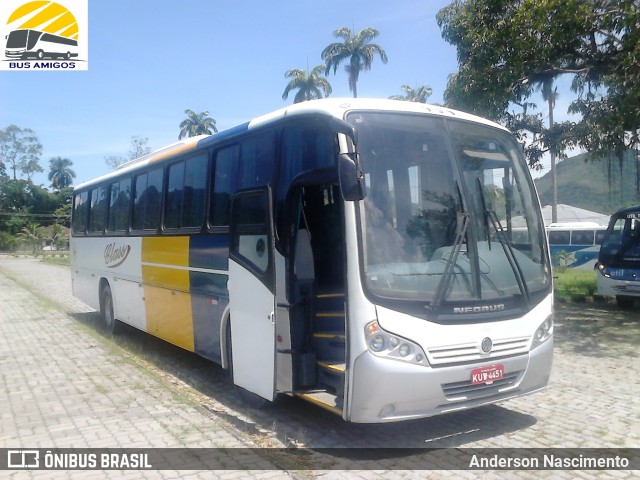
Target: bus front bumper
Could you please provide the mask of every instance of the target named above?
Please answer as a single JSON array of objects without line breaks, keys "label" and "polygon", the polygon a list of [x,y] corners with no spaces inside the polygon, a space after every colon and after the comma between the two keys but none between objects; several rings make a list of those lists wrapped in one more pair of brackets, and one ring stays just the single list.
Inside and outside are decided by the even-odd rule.
[{"label": "bus front bumper", "polygon": [[[549,382],[553,351],[553,336],[528,354],[502,359],[494,359],[481,363],[434,368],[421,366],[380,358],[366,352],[356,359],[354,367],[349,420],[356,423],[380,423],[420,418],[477,407],[532,393],[545,388]],[[504,378],[510,378],[510,382],[490,384],[471,385],[471,371],[476,368],[498,364],[504,365]]]}]

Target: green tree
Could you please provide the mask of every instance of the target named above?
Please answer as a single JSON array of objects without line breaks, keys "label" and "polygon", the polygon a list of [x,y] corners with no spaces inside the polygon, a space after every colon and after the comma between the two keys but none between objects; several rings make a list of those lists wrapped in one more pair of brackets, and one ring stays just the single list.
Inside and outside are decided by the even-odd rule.
[{"label": "green tree", "polygon": [[17,237],[21,240],[29,245],[32,249],[33,255],[37,254],[43,239],[41,228],[38,224],[34,223],[27,223],[18,234]]},{"label": "green tree", "polygon": [[[439,12],[437,18],[444,39],[457,48],[459,70],[450,77],[445,96],[447,105],[482,115],[501,122],[510,128],[517,127],[522,140],[534,138],[541,144],[528,151],[530,164],[536,164],[542,152],[552,150],[559,156],[567,146],[578,146],[597,154],[616,152],[621,155],[624,151],[637,145],[640,129],[640,13],[637,0],[456,0]],[[582,114],[582,119],[572,126],[566,122],[541,130],[541,114],[531,116],[529,101],[537,81],[546,78],[556,80],[563,75],[572,78],[572,89],[576,96],[569,111]]]},{"label": "green tree", "polygon": [[51,158],[49,162],[50,166],[48,178],[51,183],[52,188],[59,191],[60,190],[71,185],[76,175],[74,171],[70,168],[74,163],[70,160],[59,156],[57,157]]},{"label": "green tree", "polygon": [[293,90],[298,90],[294,98],[294,103],[299,103],[305,101],[327,97],[331,94],[332,90],[331,85],[322,73],[325,68],[325,65],[317,65],[309,74],[306,70],[298,69],[288,70],[285,74],[285,78],[291,78],[282,95],[282,99],[287,100],[289,93]]},{"label": "green tree", "polygon": [[378,30],[370,27],[366,28],[355,34],[348,27],[342,27],[334,32],[334,36],[344,41],[336,42],[329,45],[322,51],[321,56],[326,65],[325,74],[327,74],[333,69],[334,75],[340,64],[346,63],[345,70],[348,74],[349,88],[353,94],[354,98],[357,97],[357,84],[359,77],[361,71],[370,71],[376,53],[380,57],[381,61],[386,64],[388,60],[386,52],[377,44],[370,42],[379,35]]},{"label": "green tree", "polygon": [[208,111],[205,111],[198,114],[188,108],[185,112],[188,117],[179,124],[180,131],[179,135],[179,139],[186,137],[191,137],[199,135],[210,135],[218,131],[216,125],[216,120],[210,117]]},{"label": "green tree", "polygon": [[390,99],[406,101],[421,103],[426,103],[427,99],[432,93],[432,89],[427,85],[422,85],[416,88],[415,89],[407,85],[402,85],[401,89],[405,92],[404,95],[396,95],[389,97]]},{"label": "green tree", "polygon": [[39,164],[39,159],[42,154],[42,146],[37,137],[34,131],[28,128],[21,128],[15,125],[11,125],[0,131],[0,176],[6,175],[6,167],[12,170],[12,178],[16,181],[18,172],[25,175],[30,179],[34,173],[43,171]]}]

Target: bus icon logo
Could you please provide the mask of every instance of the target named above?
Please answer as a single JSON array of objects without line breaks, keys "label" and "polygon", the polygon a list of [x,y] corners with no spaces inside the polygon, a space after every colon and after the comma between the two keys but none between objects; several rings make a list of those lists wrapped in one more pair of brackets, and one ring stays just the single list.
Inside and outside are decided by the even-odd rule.
[{"label": "bus icon logo", "polygon": [[12,468],[20,469],[27,468],[39,468],[39,450],[8,450],[7,453],[8,457],[7,460],[7,467],[11,469]]},{"label": "bus icon logo", "polygon": [[87,70],[88,34],[87,30],[88,16],[87,0],[78,1],[64,0],[51,1],[43,0],[28,1],[12,0],[5,0],[0,7],[0,26],[3,30],[4,46],[4,61],[0,62],[0,70]]}]

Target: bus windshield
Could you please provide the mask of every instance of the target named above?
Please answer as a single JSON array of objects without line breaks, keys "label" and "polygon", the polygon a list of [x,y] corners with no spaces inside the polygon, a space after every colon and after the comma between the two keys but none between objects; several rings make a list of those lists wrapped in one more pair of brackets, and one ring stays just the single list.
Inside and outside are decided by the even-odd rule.
[{"label": "bus windshield", "polygon": [[600,252],[600,261],[609,267],[640,266],[640,212],[627,212],[613,217],[602,244]]},{"label": "bus windshield", "polygon": [[366,195],[363,204],[364,281],[368,292],[382,300],[387,299],[401,305],[403,300],[417,301],[428,307],[437,308],[451,302],[477,301],[499,303],[501,307],[511,301],[521,306],[532,294],[546,291],[550,285],[550,269],[545,247],[544,227],[519,147],[508,133],[487,126],[402,113],[352,113],[348,120],[357,127],[359,135],[358,145],[365,173]]},{"label": "bus windshield", "polygon": [[25,48],[27,45],[27,39],[29,31],[27,30],[15,30],[10,33],[8,37],[6,47],[9,48]]}]

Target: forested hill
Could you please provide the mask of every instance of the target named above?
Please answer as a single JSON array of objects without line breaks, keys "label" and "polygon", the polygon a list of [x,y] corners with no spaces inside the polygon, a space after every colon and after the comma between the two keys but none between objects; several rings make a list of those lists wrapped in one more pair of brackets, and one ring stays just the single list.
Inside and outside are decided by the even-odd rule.
[{"label": "forested hill", "polygon": [[[557,181],[558,203],[573,206],[608,215],[614,212],[623,206],[635,204],[640,204],[640,195],[637,190],[640,182],[637,154],[630,151],[625,155],[622,165],[617,158],[585,161],[587,154],[581,154],[557,163]],[[551,186],[551,173],[550,172],[535,180],[536,186],[543,206],[551,204],[552,199]]]}]

